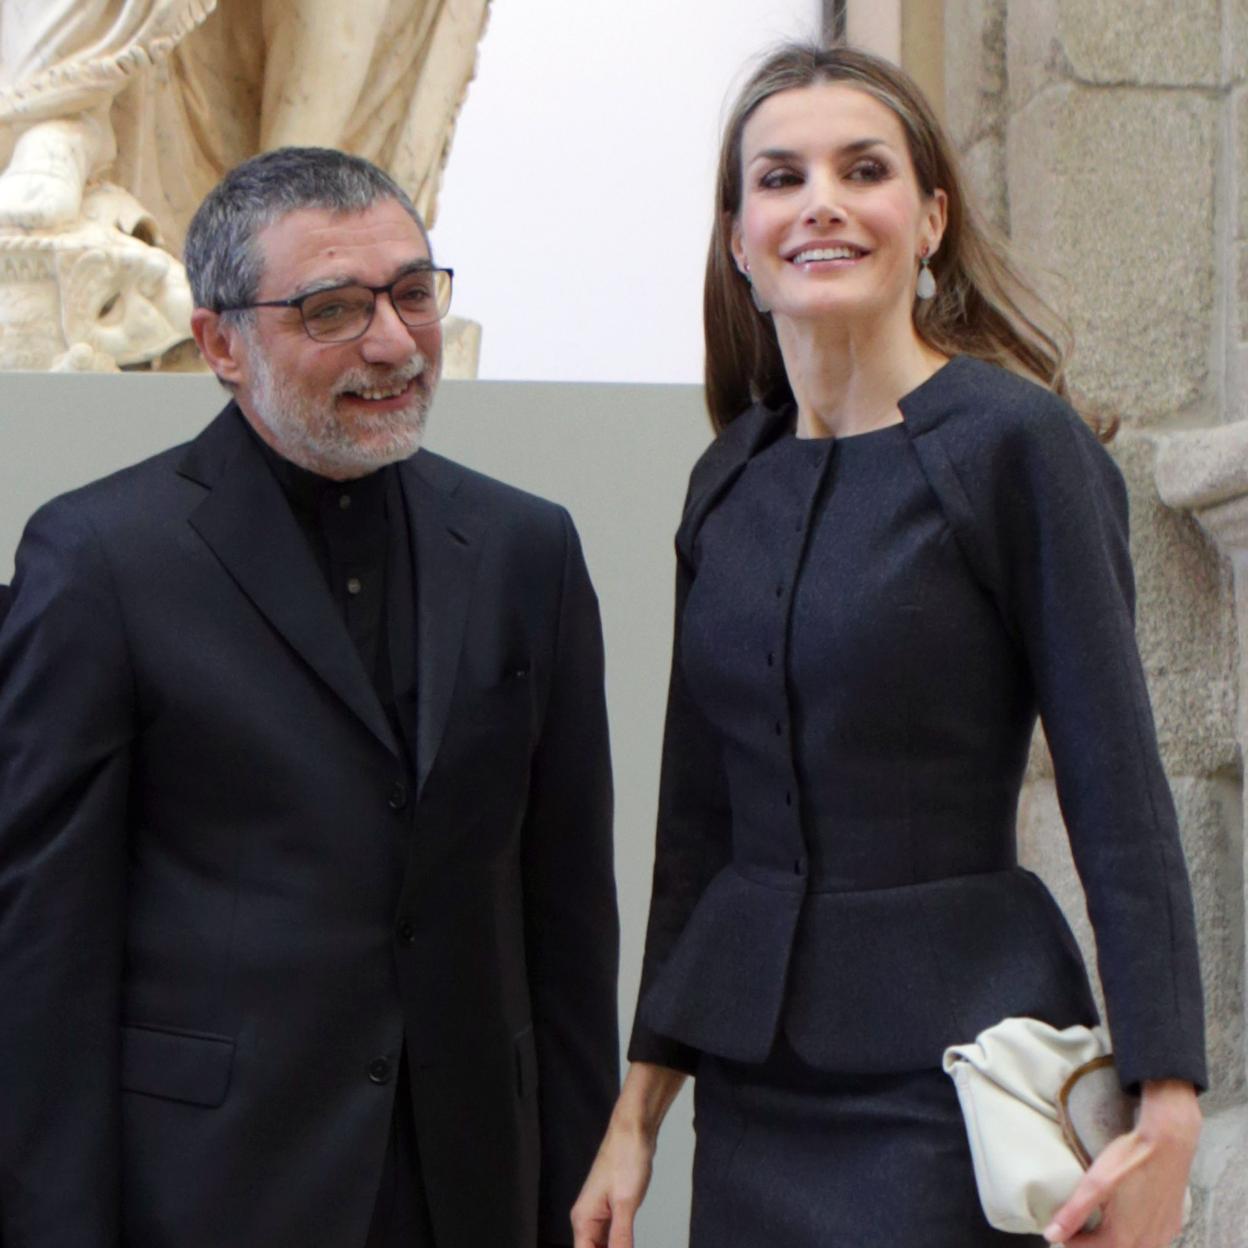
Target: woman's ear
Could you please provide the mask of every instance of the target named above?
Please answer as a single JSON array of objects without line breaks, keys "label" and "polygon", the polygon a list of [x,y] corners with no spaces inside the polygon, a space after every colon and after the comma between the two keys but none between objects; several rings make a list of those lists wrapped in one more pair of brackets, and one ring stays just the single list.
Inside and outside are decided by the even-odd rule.
[{"label": "woman's ear", "polygon": [[930,257],[936,254],[941,244],[947,223],[948,196],[943,189],[937,188],[927,200],[922,242],[926,247],[926,255]]},{"label": "woman's ear", "polygon": [[749,276],[749,263],[746,257],[740,230],[738,223],[734,220],[730,232],[730,247],[738,270],[745,276]]}]

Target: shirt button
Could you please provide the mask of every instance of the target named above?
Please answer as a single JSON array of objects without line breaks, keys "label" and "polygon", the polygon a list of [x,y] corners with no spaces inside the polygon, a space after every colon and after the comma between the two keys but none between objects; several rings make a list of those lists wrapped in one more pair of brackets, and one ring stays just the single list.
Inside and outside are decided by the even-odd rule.
[{"label": "shirt button", "polygon": [[361,592],[362,586],[360,579],[355,577],[349,577],[346,583],[346,589],[348,594],[353,595],[357,595]]},{"label": "shirt button", "polygon": [[371,1082],[381,1085],[389,1082],[392,1072],[392,1063],[388,1058],[378,1057],[370,1062],[368,1068],[368,1077]]},{"label": "shirt button", "polygon": [[414,943],[416,934],[414,925],[409,919],[404,919],[399,922],[397,929],[398,938],[403,944],[410,945]]},{"label": "shirt button", "polygon": [[406,807],[408,799],[408,792],[406,784],[399,780],[392,787],[388,800],[389,807],[395,811],[400,811]]},{"label": "shirt button", "polygon": [[351,497],[348,493],[344,493],[339,496],[338,505],[341,510],[348,510],[352,505],[352,501]]}]

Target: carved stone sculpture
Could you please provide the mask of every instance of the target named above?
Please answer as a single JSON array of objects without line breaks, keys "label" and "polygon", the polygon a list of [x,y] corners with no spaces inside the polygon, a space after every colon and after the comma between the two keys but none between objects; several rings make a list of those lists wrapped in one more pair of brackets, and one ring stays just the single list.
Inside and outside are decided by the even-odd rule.
[{"label": "carved stone sculpture", "polygon": [[[71,0],[0,0],[0,294],[0,368],[114,367],[157,361],[188,335],[189,293],[176,253],[195,207],[227,169],[260,151],[291,143],[339,147],[366,157],[392,173],[432,224],[439,180],[486,18],[488,0]],[[451,326],[450,339],[460,338],[458,371],[475,371],[475,335]]]},{"label": "carved stone sculpture", "polygon": [[185,340],[192,302],[183,267],[159,245],[160,234],[152,220],[126,191],[106,185],[89,192],[80,206],[80,218],[64,230],[0,231],[0,353],[5,367],[37,370],[108,371],[161,358]]}]

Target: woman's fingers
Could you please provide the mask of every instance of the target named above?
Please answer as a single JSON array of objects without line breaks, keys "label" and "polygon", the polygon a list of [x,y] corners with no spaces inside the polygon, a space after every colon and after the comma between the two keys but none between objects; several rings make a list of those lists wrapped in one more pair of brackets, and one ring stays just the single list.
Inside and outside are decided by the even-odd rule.
[{"label": "woman's fingers", "polygon": [[[1055,1215],[1045,1234],[1050,1243],[1067,1243],[1081,1232],[1094,1212],[1107,1206],[1120,1183],[1131,1173],[1145,1163],[1152,1152],[1152,1145],[1140,1138],[1138,1132],[1133,1131],[1116,1138],[1093,1163],[1070,1198]],[[1084,1242],[1091,1244],[1090,1236],[1084,1236]]]}]

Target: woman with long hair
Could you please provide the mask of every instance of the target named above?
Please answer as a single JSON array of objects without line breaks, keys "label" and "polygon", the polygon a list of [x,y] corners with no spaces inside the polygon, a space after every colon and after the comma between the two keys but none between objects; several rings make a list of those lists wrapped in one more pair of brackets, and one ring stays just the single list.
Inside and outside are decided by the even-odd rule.
[{"label": "woman with long hair", "polygon": [[1160,1248],[1176,1235],[1200,1119],[1195,1090],[1204,1085],[1203,1017],[1190,893],[1135,642],[1124,484],[1100,437],[1066,402],[1066,332],[967,203],[950,146],[916,86],[896,67],[855,49],[784,45],[745,83],[724,131],[705,291],[706,392],[716,439],[694,469],[679,534],[676,618],[651,909],[629,1073],[597,1160],[572,1214],[577,1248],[629,1248],[663,1116],[687,1074],[696,1075],[693,1248],[974,1248],[1034,1241],[990,1228],[980,1209],[955,1089],[941,1069],[942,1051],[1011,1016],[1063,1027],[1096,1022],[1096,1007],[1075,941],[1047,889],[1017,863],[1014,820],[1034,724],[1041,717],[1093,926],[1119,1080],[1142,1095],[1137,1127],[1108,1146],[1040,1239],[1093,1248]]}]

